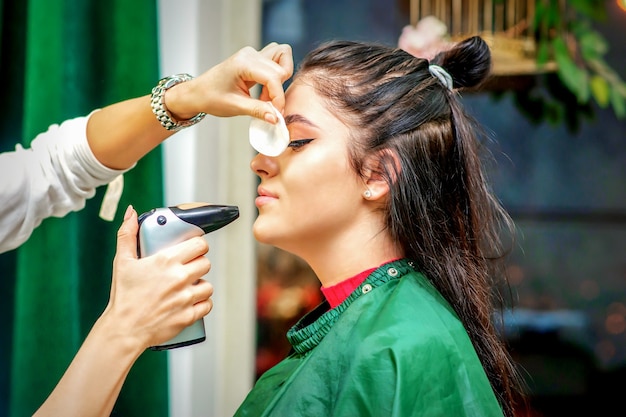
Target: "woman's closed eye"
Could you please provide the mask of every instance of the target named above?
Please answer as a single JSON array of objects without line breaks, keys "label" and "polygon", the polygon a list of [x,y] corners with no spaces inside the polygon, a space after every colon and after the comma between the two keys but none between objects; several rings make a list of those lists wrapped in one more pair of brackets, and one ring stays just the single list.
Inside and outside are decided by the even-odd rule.
[{"label": "woman's closed eye", "polygon": [[300,148],[314,140],[314,139],[310,138],[312,139],[306,139],[294,140],[289,143],[288,147],[293,148],[291,149],[296,150]]}]

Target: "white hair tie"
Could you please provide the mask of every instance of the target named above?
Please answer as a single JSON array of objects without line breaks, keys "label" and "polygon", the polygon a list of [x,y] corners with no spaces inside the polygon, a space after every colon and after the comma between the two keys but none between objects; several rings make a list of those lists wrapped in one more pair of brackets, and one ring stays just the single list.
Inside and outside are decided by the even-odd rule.
[{"label": "white hair tie", "polygon": [[453,90],[453,80],[449,73],[443,68],[437,65],[432,64],[428,66],[430,74],[435,77],[449,90]]}]

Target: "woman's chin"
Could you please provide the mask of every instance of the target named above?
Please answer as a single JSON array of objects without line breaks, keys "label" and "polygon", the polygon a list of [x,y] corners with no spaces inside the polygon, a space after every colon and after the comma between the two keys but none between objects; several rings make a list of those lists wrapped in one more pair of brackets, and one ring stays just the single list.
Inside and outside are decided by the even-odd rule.
[{"label": "woman's chin", "polygon": [[262,226],[262,223],[261,225],[258,219],[254,222],[252,229],[253,235],[256,240],[261,243],[266,244],[272,244],[270,236],[271,236],[268,232],[267,228]]}]

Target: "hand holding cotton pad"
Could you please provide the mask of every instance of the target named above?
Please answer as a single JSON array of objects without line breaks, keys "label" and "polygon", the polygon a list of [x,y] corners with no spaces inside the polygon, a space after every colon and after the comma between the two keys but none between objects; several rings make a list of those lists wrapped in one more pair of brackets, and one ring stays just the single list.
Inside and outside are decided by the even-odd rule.
[{"label": "hand holding cotton pad", "polygon": [[275,125],[260,119],[252,118],[249,129],[249,139],[250,143],[255,150],[264,155],[271,156],[278,156],[286,149],[290,141],[289,132],[282,114],[270,103],[278,119]]}]

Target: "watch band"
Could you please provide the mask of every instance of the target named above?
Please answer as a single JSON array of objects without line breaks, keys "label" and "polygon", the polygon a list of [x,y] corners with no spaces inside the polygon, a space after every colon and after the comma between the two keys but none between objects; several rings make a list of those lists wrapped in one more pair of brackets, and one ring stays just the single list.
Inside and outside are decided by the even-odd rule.
[{"label": "watch band", "polygon": [[179,121],[173,118],[164,103],[164,93],[170,88],[180,83],[194,79],[191,75],[182,73],[162,78],[152,90],[151,95],[151,108],[156,117],[164,128],[171,131],[177,131],[195,124],[202,120],[206,115],[206,113],[199,113],[191,119]]}]

